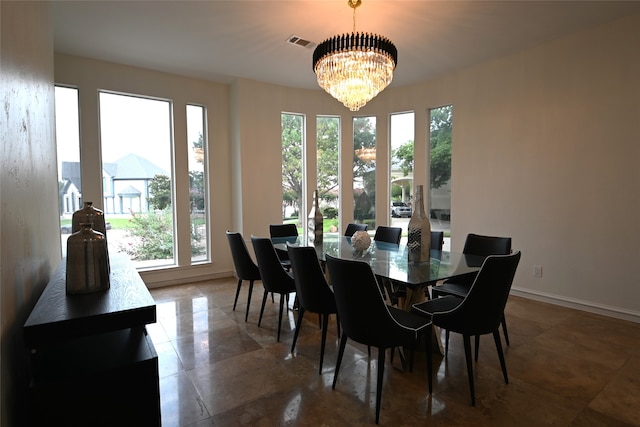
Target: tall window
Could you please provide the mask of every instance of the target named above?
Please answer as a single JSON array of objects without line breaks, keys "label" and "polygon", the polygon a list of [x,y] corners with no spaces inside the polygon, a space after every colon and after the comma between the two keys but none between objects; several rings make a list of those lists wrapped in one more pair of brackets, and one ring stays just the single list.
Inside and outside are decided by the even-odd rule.
[{"label": "tall window", "polygon": [[[452,105],[430,109],[430,181],[429,204],[432,230],[444,230],[445,236],[450,237],[451,199],[451,155],[453,112]],[[444,242],[448,244],[448,238]]]},{"label": "tall window", "polygon": [[338,220],[339,194],[339,151],[340,117],[319,116],[317,119],[317,165],[318,169],[317,174],[317,187],[319,194],[319,201],[324,217],[324,232],[337,232],[339,227]]},{"label": "tall window", "polygon": [[55,86],[55,95],[56,134],[57,158],[61,238],[63,256],[66,256],[66,240],[71,232],[72,222],[72,213],[82,207],[81,193],[82,189],[81,180],[78,96],[78,89],[67,87]]},{"label": "tall window", "polygon": [[106,220],[110,222],[112,227],[108,233],[110,254],[114,243],[117,251],[126,252],[138,268],[175,264],[175,241],[173,183],[171,105],[169,101],[100,91],[99,95],[104,207]]},{"label": "tall window", "polygon": [[208,260],[208,248],[207,181],[206,154],[207,150],[205,126],[205,107],[194,105],[186,105],[187,129],[187,141],[189,145],[189,158],[188,162],[189,170],[190,194],[191,253],[193,262],[204,261]]},{"label": "tall window", "polygon": [[364,223],[368,224],[368,229],[372,230],[376,228],[375,208],[376,206],[376,183],[375,179],[376,161],[376,117],[357,117],[353,119],[354,143],[353,172],[354,210],[354,220],[359,223]]},{"label": "tall window", "polygon": [[400,227],[406,232],[409,218],[411,217],[413,208],[413,179],[414,157],[414,112],[409,112],[392,114],[390,118],[390,176],[391,180],[390,185],[390,204],[391,226]]},{"label": "tall window", "polygon": [[282,144],[282,209],[283,223],[295,223],[298,227],[300,235],[303,235],[301,227],[304,222],[299,219],[304,218],[303,201],[303,161],[304,116],[299,114],[285,113],[281,113],[281,120]]}]

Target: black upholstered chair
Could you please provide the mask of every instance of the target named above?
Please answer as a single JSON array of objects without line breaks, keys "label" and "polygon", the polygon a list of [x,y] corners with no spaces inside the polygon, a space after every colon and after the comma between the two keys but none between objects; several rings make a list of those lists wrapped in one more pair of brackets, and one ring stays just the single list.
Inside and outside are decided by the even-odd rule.
[{"label": "black upholstered chair", "polygon": [[[373,240],[379,242],[387,243],[397,245],[399,245],[401,237],[402,230],[400,227],[378,226],[375,231]],[[384,296],[385,292],[387,298],[393,305],[397,305],[397,297],[395,300],[395,304],[392,290],[392,286],[389,279],[381,277],[378,277],[380,288]]]},{"label": "black upholstered chair", "polygon": [[378,226],[376,229],[373,240],[383,242],[399,245],[401,239],[402,229],[401,227]]},{"label": "black upholstered chair", "polygon": [[[512,252],[510,237],[488,236],[469,233],[466,238],[463,253],[467,254],[484,256],[495,255],[506,255]],[[475,278],[477,273],[472,273],[446,280],[441,284],[432,287],[432,294],[433,298],[448,295],[456,296],[462,298],[467,294]],[[504,315],[501,322],[506,344],[509,345],[509,340],[506,322]],[[475,358],[477,361],[478,353],[478,339],[476,339]],[[448,332],[446,341],[448,345]]]},{"label": "black upholstered chair", "polygon": [[476,404],[470,337],[488,334],[493,334],[494,339],[505,382],[508,383],[508,376],[498,328],[499,329],[513,280],[521,255],[520,251],[509,255],[493,255],[486,258],[471,287],[464,299],[451,295],[438,298],[414,305],[411,311],[424,316],[432,321],[432,327],[437,326],[450,331],[462,334],[463,338],[469,385],[472,405]]},{"label": "black upholstered chair", "polygon": [[[375,422],[379,422],[380,406],[384,373],[386,349],[402,346],[414,349],[420,335],[429,331],[430,320],[425,317],[389,306],[385,302],[370,266],[365,262],[335,258],[327,254],[326,261],[334,292],[338,313],[342,327],[342,334],[332,387],[335,388],[347,341],[349,339],[378,349],[378,363],[376,395],[376,411]],[[431,369],[431,351],[427,350],[427,356],[429,392],[432,388]],[[431,334],[426,334],[427,348],[430,349]],[[411,351],[412,358],[415,352]]]},{"label": "black upholstered chair", "polygon": [[247,321],[251,300],[254,281],[261,279],[259,268],[254,262],[249,253],[243,238],[239,232],[232,232],[227,230],[226,232],[238,280],[237,288],[234,301],[233,310],[235,311],[241,287],[243,280],[248,280],[249,284],[247,304],[245,318],[245,322]]},{"label": "black upholstered chair", "polygon": [[346,228],[344,234],[344,236],[351,237],[357,231],[367,231],[368,226],[367,224],[363,224],[349,223]]},{"label": "black upholstered chair", "polygon": [[442,231],[431,231],[431,235],[430,248],[431,250],[435,250],[442,251],[442,250],[444,243],[444,232]]},{"label": "black upholstered chair", "polygon": [[[284,240],[284,238],[291,238],[290,240],[294,243],[299,234],[297,228],[296,224],[272,224],[269,226],[270,236],[272,238],[280,238]],[[276,249],[276,252],[283,266],[286,270],[290,270],[291,266],[288,254],[286,250]]]},{"label": "black upholstered chair", "polygon": [[269,226],[270,234],[271,239],[272,238],[282,237],[286,237],[299,236],[296,224],[272,224]]},{"label": "black upholstered chair", "polygon": [[269,238],[262,238],[251,236],[251,240],[253,245],[262,281],[264,287],[264,291],[258,325],[260,327],[267,297],[269,292],[280,294],[278,325],[277,330],[277,341],[280,342],[281,326],[285,300],[288,299],[289,294],[296,292],[293,276],[286,271],[282,265]]},{"label": "black upholstered chair", "polygon": [[[302,326],[303,315],[307,312],[318,313],[322,319],[322,332],[319,371],[320,375],[322,371],[329,315],[338,313],[333,292],[326,280],[316,252],[314,247],[295,246],[288,244],[288,251],[291,262],[298,304],[298,318],[290,352],[294,352],[298,336]],[[338,329],[338,336],[340,333],[340,325],[337,319]]]}]

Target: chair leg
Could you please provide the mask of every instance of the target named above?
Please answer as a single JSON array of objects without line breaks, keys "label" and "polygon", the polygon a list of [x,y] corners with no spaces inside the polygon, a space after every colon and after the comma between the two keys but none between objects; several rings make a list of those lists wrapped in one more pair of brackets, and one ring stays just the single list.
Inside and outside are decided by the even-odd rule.
[{"label": "chair leg", "polygon": [[471,348],[470,335],[463,335],[464,344],[465,356],[467,367],[468,378],[471,397],[472,406],[475,406],[476,402],[475,395],[474,383],[473,372],[473,364],[471,356]]},{"label": "chair leg", "polygon": [[481,335],[476,335],[475,338],[475,352],[474,359],[476,363],[478,360],[479,354],[480,336]]},{"label": "chair leg", "polygon": [[433,353],[432,344],[433,326],[431,326],[426,333],[426,347],[427,367],[428,385],[429,393],[432,394],[433,385],[432,384],[432,376],[433,356],[432,351]]},{"label": "chair leg", "polygon": [[507,328],[506,321],[506,319],[503,312],[502,320],[501,321],[503,332],[505,339],[506,345],[508,346],[510,345]]},{"label": "chair leg", "polygon": [[234,311],[235,311],[241,287],[242,282],[242,278],[238,280],[237,288],[234,301],[233,310]]},{"label": "chair leg", "polygon": [[335,389],[336,384],[339,371],[344,352],[346,346],[347,338],[346,334],[343,334],[340,343],[339,351],[334,373],[334,377],[332,387],[332,389]]},{"label": "chair leg", "polygon": [[253,286],[254,282],[253,280],[250,280],[248,294],[247,306],[246,311],[245,317],[245,321],[246,323],[248,319],[248,315],[251,301],[252,295]]},{"label": "chair leg", "polygon": [[277,342],[279,342],[280,341],[281,327],[282,320],[284,307],[284,304],[286,297],[287,294],[281,294],[280,298],[279,309],[277,337]]},{"label": "chair leg", "polygon": [[450,335],[450,331],[449,330],[445,330],[445,356],[449,355],[448,354],[449,342]]},{"label": "chair leg", "polygon": [[504,357],[501,341],[498,329],[496,329],[493,333],[494,339],[498,354],[505,382],[507,384],[509,383],[508,378],[505,360]]},{"label": "chair leg", "polygon": [[324,314],[323,317],[322,331],[321,348],[320,361],[319,370],[319,374],[323,373],[322,372],[322,369],[325,349],[327,332],[328,326],[329,314]]},{"label": "chair leg", "polygon": [[377,375],[376,398],[376,414],[375,421],[377,425],[379,422],[379,417],[381,400],[384,371],[385,357],[386,349],[382,348],[378,348],[378,364]]},{"label": "chair leg", "polygon": [[[403,373],[406,369],[406,361],[402,347],[397,347],[400,359],[401,367]],[[396,347],[391,347],[390,350],[390,363],[393,363]],[[411,372],[412,370],[412,365],[411,363],[410,370]]]},{"label": "chair leg", "polygon": [[338,314],[336,312],[336,316],[337,332],[339,339],[341,335],[341,331],[340,320]]},{"label": "chair leg", "polygon": [[261,319],[262,319],[266,301],[268,294],[268,293],[265,289],[262,301],[262,303],[259,317],[258,326],[259,328],[261,324]]},{"label": "chair leg", "polygon": [[292,354],[294,351],[295,347],[300,329],[301,329],[302,321],[305,311],[301,306],[300,309],[298,313],[298,317],[293,339],[292,343],[291,352]]}]

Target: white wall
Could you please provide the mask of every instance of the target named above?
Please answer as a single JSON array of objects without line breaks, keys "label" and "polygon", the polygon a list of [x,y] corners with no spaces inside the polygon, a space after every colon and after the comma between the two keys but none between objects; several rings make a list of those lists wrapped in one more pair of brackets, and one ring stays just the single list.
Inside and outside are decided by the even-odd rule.
[{"label": "white wall", "polygon": [[[454,248],[461,248],[461,236],[471,231],[511,235],[515,249],[522,249],[523,255],[514,286],[524,293],[615,311],[620,315],[640,316],[640,260],[638,219],[640,215],[640,111],[638,107],[640,63],[640,15],[605,25],[507,58],[467,70],[454,77],[449,87],[455,91],[452,194]],[[533,278],[533,265],[543,266],[543,278]]]},{"label": "white wall", "polygon": [[49,17],[49,5],[45,2],[11,2],[1,1],[0,6],[1,23],[0,28],[0,99],[2,103],[0,118],[0,292],[1,327],[0,378],[1,382],[0,413],[1,426],[22,426],[26,412],[24,399],[28,383],[26,375],[26,353],[23,345],[22,326],[53,271],[61,259],[58,213],[56,150],[54,138],[54,108],[52,27]]}]

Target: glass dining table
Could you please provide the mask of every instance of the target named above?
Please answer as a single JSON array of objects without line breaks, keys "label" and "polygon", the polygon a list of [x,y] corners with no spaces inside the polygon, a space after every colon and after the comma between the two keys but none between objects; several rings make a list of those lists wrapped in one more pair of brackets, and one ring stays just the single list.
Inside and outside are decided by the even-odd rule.
[{"label": "glass dining table", "polygon": [[356,260],[368,263],[376,276],[388,279],[407,288],[403,308],[409,310],[413,304],[424,298],[427,287],[433,285],[438,281],[478,271],[484,261],[484,257],[448,251],[430,250],[430,259],[420,262],[408,262],[408,248],[404,244],[397,245],[389,243],[373,241],[368,249],[364,251],[356,251],[352,245],[350,237],[325,235],[322,244],[308,244],[304,241],[302,236],[277,238],[271,238],[275,248],[287,250],[287,242],[298,245],[314,246],[320,260],[324,261],[327,254],[338,258]]}]

